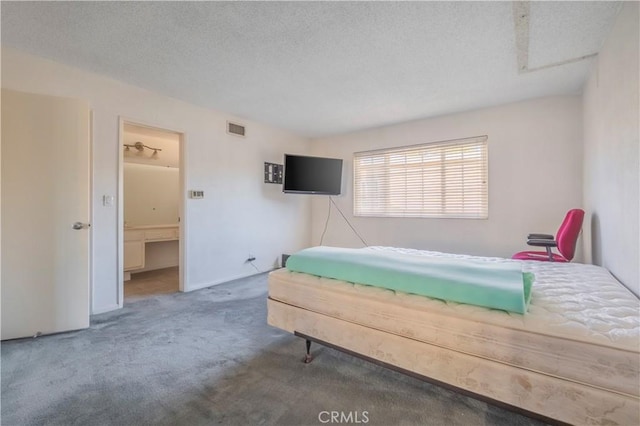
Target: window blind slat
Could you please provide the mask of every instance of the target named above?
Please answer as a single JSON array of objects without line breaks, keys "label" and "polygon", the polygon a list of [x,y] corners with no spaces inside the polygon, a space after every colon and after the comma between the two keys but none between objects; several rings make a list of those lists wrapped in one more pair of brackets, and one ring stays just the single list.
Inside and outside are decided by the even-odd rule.
[{"label": "window blind slat", "polygon": [[409,146],[384,150],[354,153],[354,215],[359,216],[407,217],[445,217],[486,218],[488,214],[488,169],[487,140],[486,136]]}]

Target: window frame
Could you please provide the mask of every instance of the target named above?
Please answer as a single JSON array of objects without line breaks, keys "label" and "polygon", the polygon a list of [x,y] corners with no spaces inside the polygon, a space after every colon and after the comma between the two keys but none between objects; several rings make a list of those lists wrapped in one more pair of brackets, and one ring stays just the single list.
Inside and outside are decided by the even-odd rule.
[{"label": "window frame", "polygon": [[[353,159],[353,216],[358,217],[464,219],[489,219],[489,168],[488,135],[471,137],[374,150],[355,152]],[[369,188],[362,188],[367,183],[361,181],[366,178],[367,166],[362,166],[362,160],[371,160]],[[479,150],[478,158],[464,159],[465,150]],[[405,190],[395,201],[391,195],[393,186]],[[382,190],[385,194],[376,199],[377,194],[365,199],[367,191],[371,193]],[[439,154],[440,158],[429,165],[426,157]],[[438,202],[430,212],[425,206],[429,200]],[[464,181],[465,164],[473,179]],[[460,152],[459,158],[446,159],[445,155]],[[439,171],[440,192],[434,191],[438,184],[438,179],[434,178]],[[456,197],[454,202],[446,203],[447,194],[451,200],[452,194]],[[471,194],[469,201],[464,200],[466,190]],[[411,201],[415,205],[423,206],[410,208],[406,204]],[[371,204],[368,208],[361,205],[367,201]],[[398,164],[390,163],[395,155]],[[410,163],[411,156],[419,160]],[[404,175],[404,188],[400,183]],[[461,178],[459,184],[453,181]],[[383,205],[375,207],[376,202]],[[430,189],[425,183],[432,184]],[[423,182],[416,185],[416,180]],[[431,167],[438,169],[429,171]],[[404,208],[398,207],[404,203]],[[460,176],[455,175],[459,171]]]}]

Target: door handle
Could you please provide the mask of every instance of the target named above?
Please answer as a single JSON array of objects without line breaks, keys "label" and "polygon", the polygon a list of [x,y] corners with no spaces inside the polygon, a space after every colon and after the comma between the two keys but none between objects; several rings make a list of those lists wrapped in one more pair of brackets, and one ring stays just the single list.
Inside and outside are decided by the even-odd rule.
[{"label": "door handle", "polygon": [[79,230],[84,229],[90,227],[90,224],[86,223],[87,224],[80,222],[75,222],[72,226],[73,229],[75,230]]}]

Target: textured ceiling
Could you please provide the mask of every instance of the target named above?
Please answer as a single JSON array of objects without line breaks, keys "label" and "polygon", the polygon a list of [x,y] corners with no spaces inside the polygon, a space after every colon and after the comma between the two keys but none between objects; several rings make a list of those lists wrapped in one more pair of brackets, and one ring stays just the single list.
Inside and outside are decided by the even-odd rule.
[{"label": "textured ceiling", "polygon": [[517,2],[509,2],[43,2],[1,2],[1,44],[101,74],[180,99],[286,129],[310,137],[335,134],[536,97],[580,92],[594,55],[602,45],[619,10],[620,2]]}]

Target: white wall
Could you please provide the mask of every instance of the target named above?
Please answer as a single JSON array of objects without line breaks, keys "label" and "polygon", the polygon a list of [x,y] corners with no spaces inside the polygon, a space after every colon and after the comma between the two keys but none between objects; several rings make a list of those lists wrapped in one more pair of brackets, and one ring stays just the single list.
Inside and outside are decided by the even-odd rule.
[{"label": "white wall", "polygon": [[[188,279],[184,289],[191,290],[255,273],[254,267],[244,262],[250,253],[257,257],[255,264],[261,270],[271,270],[281,254],[302,248],[309,244],[309,203],[306,197],[293,197],[282,194],[280,186],[263,184],[263,161],[282,163],[283,152],[306,150],[307,140],[284,131],[215,111],[199,107],[104,77],[7,48],[2,48],[2,87],[23,91],[88,100],[93,111],[92,179],[92,250],[93,260],[92,313],[104,312],[118,307],[118,287],[120,272],[117,268],[118,236],[117,207],[102,206],[102,195],[118,195],[119,120],[121,116],[132,121],[183,132],[185,136],[185,169],[186,189],[205,190],[205,198],[200,200],[187,199],[184,223],[186,234],[186,271]],[[247,138],[241,138],[226,134],[225,126],[228,119],[239,120],[247,125]]]},{"label": "white wall", "polygon": [[179,204],[180,198],[179,175],[179,169],[175,168],[125,162],[123,170],[124,174],[124,214],[125,226],[162,225],[177,224],[179,220]]},{"label": "white wall", "polygon": [[586,212],[584,232],[584,243],[586,259],[607,268],[625,285],[640,296],[640,224],[639,201],[640,195],[639,112],[639,15],[637,2],[629,2],[624,5],[610,34],[599,54],[584,90],[584,199]]},{"label": "white wall", "polygon": [[[582,131],[581,98],[576,96],[546,98],[412,122],[350,134],[314,140],[312,153],[344,159],[343,194],[333,198],[369,245],[389,245],[468,254],[509,257],[515,252],[527,249],[525,242],[527,234],[531,232],[555,233],[568,209],[582,207]],[[488,134],[489,170],[489,220],[452,219],[374,218],[353,217],[352,212],[352,168],[353,152],[468,137]],[[337,212],[333,211],[324,240],[324,245],[360,246],[359,241]],[[318,244],[326,221],[328,200],[323,196],[312,201],[312,245]]]},{"label": "white wall", "polygon": [[[180,186],[179,172],[177,168],[135,163],[128,163],[126,157],[123,169],[124,179],[123,183],[124,197],[124,226],[165,225],[178,224],[179,218]],[[179,266],[179,246],[178,241],[169,241],[167,242],[157,242],[146,244],[145,257],[145,268],[134,272],[140,272],[175,266]]]}]

